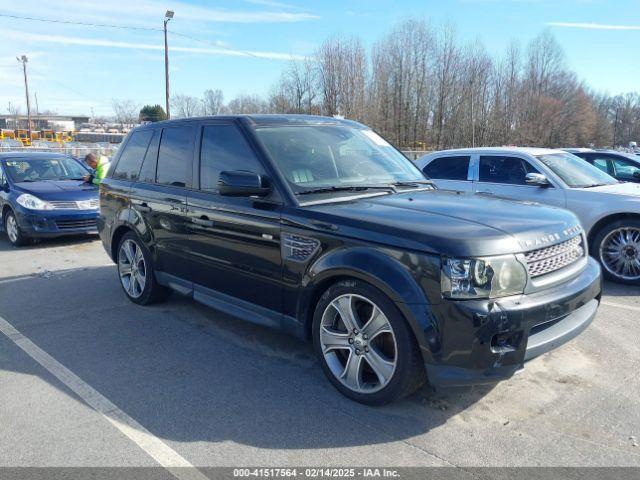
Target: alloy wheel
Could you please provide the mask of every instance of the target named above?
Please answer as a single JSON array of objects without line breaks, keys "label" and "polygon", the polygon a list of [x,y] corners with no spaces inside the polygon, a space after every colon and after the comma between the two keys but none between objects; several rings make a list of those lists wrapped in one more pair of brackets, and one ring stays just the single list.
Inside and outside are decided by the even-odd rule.
[{"label": "alloy wheel", "polygon": [[354,294],[346,294],[335,298],[324,310],[320,324],[320,346],[327,365],[334,376],[344,385],[351,390],[358,393],[372,393],[383,389],[393,377],[398,361],[397,343],[391,324],[381,309],[370,300],[362,296]]},{"label": "alloy wheel", "polygon": [[603,265],[611,275],[624,280],[632,281],[640,279],[640,229],[633,227],[621,227],[609,232],[600,245],[600,257]]},{"label": "alloy wheel", "polygon": [[9,238],[12,243],[16,243],[19,236],[19,232],[17,223],[14,215],[10,214],[6,216],[6,228],[7,234]]},{"label": "alloy wheel", "polygon": [[145,288],[147,271],[143,253],[140,246],[132,240],[128,239],[122,243],[119,251],[118,260],[118,269],[122,285],[127,293],[133,298],[137,298],[141,296]]}]

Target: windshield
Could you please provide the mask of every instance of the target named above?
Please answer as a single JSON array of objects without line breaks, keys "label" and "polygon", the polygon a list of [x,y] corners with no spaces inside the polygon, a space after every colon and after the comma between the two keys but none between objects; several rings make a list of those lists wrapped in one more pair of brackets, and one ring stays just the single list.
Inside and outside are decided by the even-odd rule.
[{"label": "windshield", "polygon": [[417,167],[381,137],[370,130],[364,130],[342,125],[320,126],[270,126],[257,128],[256,133],[264,145],[295,193],[333,188],[357,187],[368,188],[400,182],[423,182],[427,179]]},{"label": "windshield", "polygon": [[89,172],[75,160],[68,158],[16,158],[4,161],[6,173],[14,183],[25,182],[31,182],[53,180],[82,180],[82,177]]},{"label": "windshield", "polygon": [[570,188],[583,188],[603,185],[616,184],[617,180],[595,167],[576,156],[568,153],[555,153],[551,154],[543,154],[536,157],[549,168],[565,182]]}]

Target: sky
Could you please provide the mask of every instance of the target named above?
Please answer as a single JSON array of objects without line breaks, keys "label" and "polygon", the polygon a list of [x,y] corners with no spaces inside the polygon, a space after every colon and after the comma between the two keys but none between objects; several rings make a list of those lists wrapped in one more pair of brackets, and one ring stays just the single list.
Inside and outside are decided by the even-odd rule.
[{"label": "sky", "polygon": [[[15,57],[26,54],[28,58],[29,86],[34,110],[36,94],[39,111],[52,110],[62,114],[112,115],[112,99],[131,99],[140,104],[164,104],[163,17],[168,8],[176,13],[169,26],[171,92],[199,96],[207,89],[222,89],[226,101],[241,93],[266,95],[289,60],[310,55],[330,35],[358,36],[367,49],[401,20],[423,17],[436,26],[448,23],[455,25],[461,42],[482,42],[491,54],[500,55],[513,39],[525,44],[540,32],[549,29],[564,49],[568,66],[593,88],[615,94],[640,90],[640,0],[262,0],[66,0],[62,1],[0,0],[0,112],[6,112],[10,101],[26,112],[22,67]],[[12,19],[11,15],[44,18],[51,20],[136,27],[125,29]]]}]

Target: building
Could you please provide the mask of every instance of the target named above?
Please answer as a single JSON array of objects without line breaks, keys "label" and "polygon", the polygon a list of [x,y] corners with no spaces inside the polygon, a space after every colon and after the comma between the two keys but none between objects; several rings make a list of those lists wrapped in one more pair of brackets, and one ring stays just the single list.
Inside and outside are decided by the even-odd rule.
[{"label": "building", "polygon": [[[44,130],[65,131],[78,130],[80,125],[89,121],[89,116],[73,116],[51,115],[31,115],[32,130]],[[0,116],[0,129],[9,129],[13,130],[20,129],[28,129],[28,117],[25,115],[13,115],[5,114]]]}]

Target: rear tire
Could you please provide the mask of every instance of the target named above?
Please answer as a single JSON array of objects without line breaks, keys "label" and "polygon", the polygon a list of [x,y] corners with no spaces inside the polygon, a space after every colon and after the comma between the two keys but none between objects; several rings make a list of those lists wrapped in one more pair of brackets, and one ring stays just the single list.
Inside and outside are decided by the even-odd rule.
[{"label": "rear tire", "polygon": [[350,399],[369,405],[382,405],[399,399],[414,392],[425,382],[426,377],[422,360],[416,340],[405,319],[392,301],[383,293],[367,283],[357,280],[343,280],[333,285],[320,297],[315,310],[312,328],[315,351],[325,374],[334,387]]},{"label": "rear tire", "polygon": [[3,221],[5,230],[9,241],[12,245],[16,247],[25,245],[29,242],[29,238],[24,235],[19,225],[16,217],[12,210],[8,210],[5,214]]},{"label": "rear tire", "polygon": [[151,254],[144,244],[134,232],[127,232],[120,240],[117,251],[116,261],[120,283],[129,300],[140,305],[147,305],[164,301],[170,293],[169,289],[158,284],[155,278]]},{"label": "rear tire", "polygon": [[591,247],[591,255],[600,262],[605,278],[617,283],[631,285],[640,285],[640,220],[632,219],[622,219],[608,224],[599,230],[593,239]]}]

